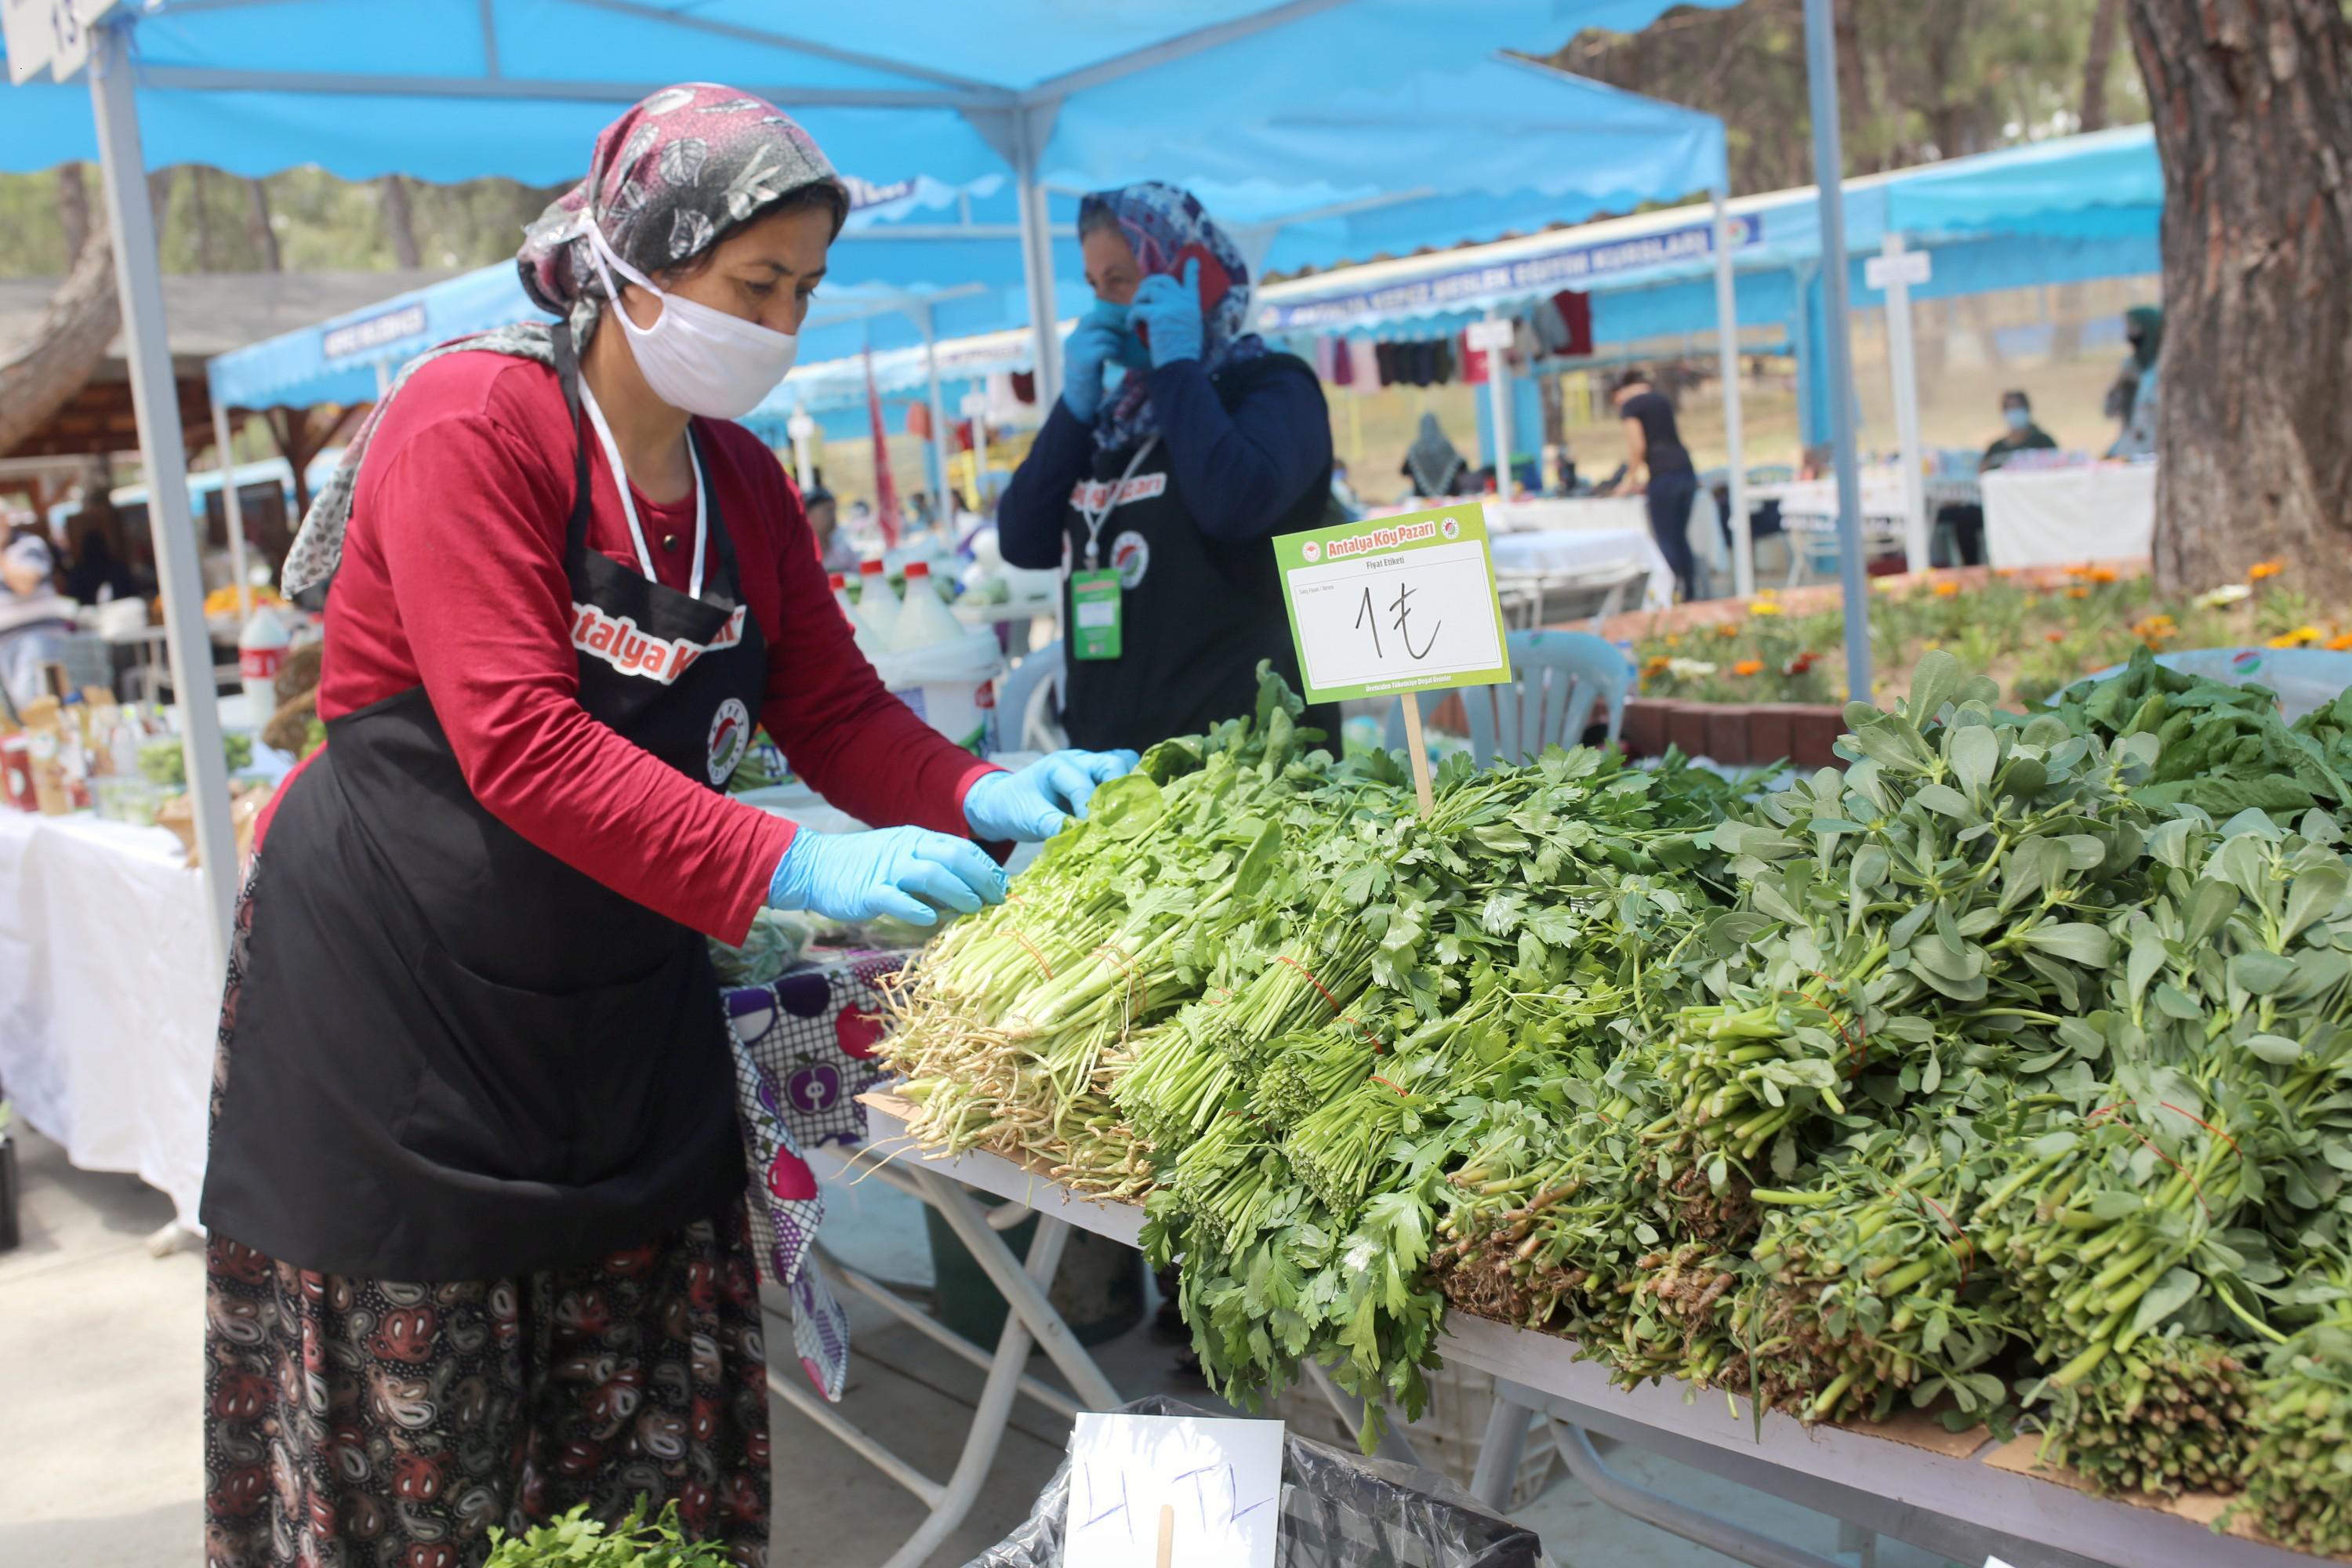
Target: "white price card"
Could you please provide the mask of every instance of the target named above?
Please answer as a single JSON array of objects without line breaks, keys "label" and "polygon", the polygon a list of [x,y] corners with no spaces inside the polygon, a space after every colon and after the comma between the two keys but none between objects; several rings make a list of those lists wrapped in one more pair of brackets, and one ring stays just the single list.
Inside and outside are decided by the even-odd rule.
[{"label": "white price card", "polygon": [[[1277,1542],[1284,1424],[1269,1421],[1087,1413],[1078,1415],[1071,1445],[1071,1476],[1062,1561],[1066,1568],[1139,1568],[1163,1561],[1171,1568],[1273,1568]],[[1164,1517],[1172,1520],[1171,1550],[1164,1560],[1157,1555]]]},{"label": "white price card", "polygon": [[1279,537],[1274,541],[1308,700],[1320,702],[1441,688],[1501,683],[1510,679],[1502,617],[1494,583],[1482,508],[1475,502]]}]

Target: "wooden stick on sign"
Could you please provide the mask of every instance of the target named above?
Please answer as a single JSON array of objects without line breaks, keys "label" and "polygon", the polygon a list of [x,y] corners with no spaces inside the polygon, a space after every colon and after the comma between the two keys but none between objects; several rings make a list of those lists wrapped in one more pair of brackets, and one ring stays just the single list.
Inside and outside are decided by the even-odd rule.
[{"label": "wooden stick on sign", "polygon": [[1402,699],[1405,735],[1420,816],[1425,819],[1433,813],[1433,795],[1423,732],[1418,693],[1406,692]]},{"label": "wooden stick on sign", "polygon": [[1175,1512],[1172,1504],[1163,1503],[1160,1513],[1157,1551],[1157,1568],[1172,1568]]}]

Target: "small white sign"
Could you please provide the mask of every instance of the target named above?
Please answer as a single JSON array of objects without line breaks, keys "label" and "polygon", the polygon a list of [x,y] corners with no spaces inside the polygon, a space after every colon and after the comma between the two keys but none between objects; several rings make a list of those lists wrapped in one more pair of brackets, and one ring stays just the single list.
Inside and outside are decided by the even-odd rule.
[{"label": "small white sign", "polygon": [[1878,256],[1868,258],[1865,264],[1865,279],[1867,286],[1874,290],[1885,291],[1893,282],[1899,281],[1909,287],[1926,284],[1932,277],[1931,253],[1926,250],[1906,250],[1896,256]]},{"label": "small white sign", "polygon": [[0,36],[5,36],[11,83],[23,84],[46,68],[56,81],[66,81],[86,64],[89,51],[91,28],[116,5],[118,0],[0,0]]},{"label": "small white sign", "polygon": [[[1066,1568],[1137,1568],[1165,1561],[1172,1568],[1274,1568],[1277,1541],[1284,1426],[1282,1422],[1088,1413],[1078,1415],[1071,1446],[1071,1479],[1062,1560]],[[1157,1557],[1163,1507],[1173,1513],[1172,1551],[1165,1560]]]},{"label": "small white sign", "polygon": [[1469,348],[1481,351],[1507,350],[1514,342],[1514,326],[1508,320],[1482,320],[1469,324],[1465,331],[1465,342]]},{"label": "small white sign", "polygon": [[1307,686],[1318,692],[1360,687],[1369,694],[1452,683],[1438,678],[1495,669],[1505,662],[1494,587],[1484,542],[1465,540],[1408,552],[1383,552],[1290,569],[1286,574]]}]

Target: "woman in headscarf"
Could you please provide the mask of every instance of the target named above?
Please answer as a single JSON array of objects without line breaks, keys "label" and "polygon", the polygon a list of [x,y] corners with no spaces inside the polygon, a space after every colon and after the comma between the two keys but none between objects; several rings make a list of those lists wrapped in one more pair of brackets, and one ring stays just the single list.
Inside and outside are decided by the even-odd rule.
[{"label": "woman in headscarf", "polygon": [[[329,738],[276,795],[234,926],[202,1216],[208,1231],[206,1507],[210,1562],[457,1568],[483,1562],[493,1525],[515,1531],[583,1503],[609,1521],[644,1497],[747,1565],[766,1561],[770,1473],[765,1372],[733,1064],[705,938],[740,944],[762,905],[928,922],[1003,897],[999,866],[972,841],[1043,837],[1125,761],[1061,755],[1017,775],[977,764],[884,691],[831,599],[801,503],[773,456],[738,424],[783,376],[849,199],[814,142],[769,103],[698,83],[656,92],[602,132],[585,179],[531,227],[518,260],[527,292],[560,320],[457,341],[408,366],[307,519],[285,573],[289,592],[326,611],[319,711]],[[724,790],[757,722],[827,796],[880,831],[823,835],[735,802]],[[807,1182],[778,1163],[766,1185]]]},{"label": "woman in headscarf", "polygon": [[1422,416],[1416,439],[1409,448],[1400,472],[1412,482],[1413,493],[1418,498],[1437,499],[1450,498],[1460,493],[1463,482],[1470,472],[1469,465],[1444,431],[1435,412],[1425,412]]},{"label": "woman in headscarf", "polygon": [[[1297,665],[1270,537],[1322,524],[1329,511],[1332,450],[1327,405],[1311,366],[1244,332],[1253,286],[1234,244],[1187,192],[1149,182],[1083,199],[1078,231],[1096,307],[1066,340],[1064,391],[999,506],[999,539],[1006,563],[1036,570],[1066,565],[1064,726],[1078,746],[1138,749],[1255,710],[1260,660],[1298,685]],[[1337,710],[1318,709],[1303,721],[1337,738]]]},{"label": "woman in headscarf", "polygon": [[2163,330],[2163,310],[2157,306],[2133,307],[2126,312],[2126,334],[2129,351],[2118,384],[2124,405],[2122,432],[2106,455],[2111,458],[2125,458],[2153,456],[2157,449],[2157,425],[2160,398],[2159,362]]}]

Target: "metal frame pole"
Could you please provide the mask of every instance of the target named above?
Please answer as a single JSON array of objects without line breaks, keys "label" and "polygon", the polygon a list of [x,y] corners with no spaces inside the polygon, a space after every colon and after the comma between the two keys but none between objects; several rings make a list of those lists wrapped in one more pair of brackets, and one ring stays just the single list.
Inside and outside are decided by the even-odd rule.
[{"label": "metal frame pole", "polygon": [[215,400],[213,406],[216,466],[223,474],[223,500],[228,535],[228,545],[236,594],[240,626],[251,614],[253,606],[240,492],[236,476],[230,422],[226,405]]},{"label": "metal frame pole", "polygon": [[1732,226],[1726,209],[1727,189],[1719,184],[1711,192],[1716,271],[1718,353],[1727,449],[1728,506],[1736,593],[1744,599],[1752,596],[1756,588],[1752,531],[1748,515],[1743,447],[1743,418]]},{"label": "metal frame pole", "polygon": [[[1497,347],[1486,350],[1496,459],[1496,500],[1507,503],[1513,499],[1511,453],[1514,441],[1511,374],[1507,348]],[[1485,319],[1489,321],[1506,321],[1498,308],[1490,308]]]},{"label": "metal frame pole", "polygon": [[952,479],[950,465],[951,450],[938,363],[934,312],[932,307],[927,304],[919,308],[919,320],[923,334],[929,407],[931,416],[933,457],[937,474],[936,492],[945,532],[952,539],[955,528]]},{"label": "metal frame pole", "polygon": [[1050,413],[1062,386],[1047,194],[1038,181],[1036,171],[1057,103],[1016,112],[1013,117],[1016,186],[1024,274],[1034,345],[1034,375],[1040,417]]},{"label": "metal frame pole", "polygon": [[1809,87],[1820,216],[1826,363],[1818,368],[1827,379],[1839,510],[1839,543],[1845,619],[1845,645],[1850,700],[1868,700],[1873,688],[1868,605],[1857,461],[1849,310],[1849,284],[1843,205],[1843,162],[1831,0],[1804,0]]},{"label": "metal frame pole", "polygon": [[1908,248],[1899,232],[1885,235],[1881,250],[1888,273],[1885,292],[1889,367],[1901,472],[1906,566],[1912,572],[1923,571],[1931,563],[1924,479],[1924,449],[1920,432],[1918,391],[1909,284],[1901,266]]},{"label": "metal frame pole", "polygon": [[178,704],[201,873],[213,915],[213,961],[225,969],[237,873],[237,860],[209,637],[205,622],[197,537],[190,516],[184,434],[168,342],[156,241],[138,123],[128,19],[94,28],[88,68],[134,407],[149,500],[149,518],[166,616],[166,647]]}]

